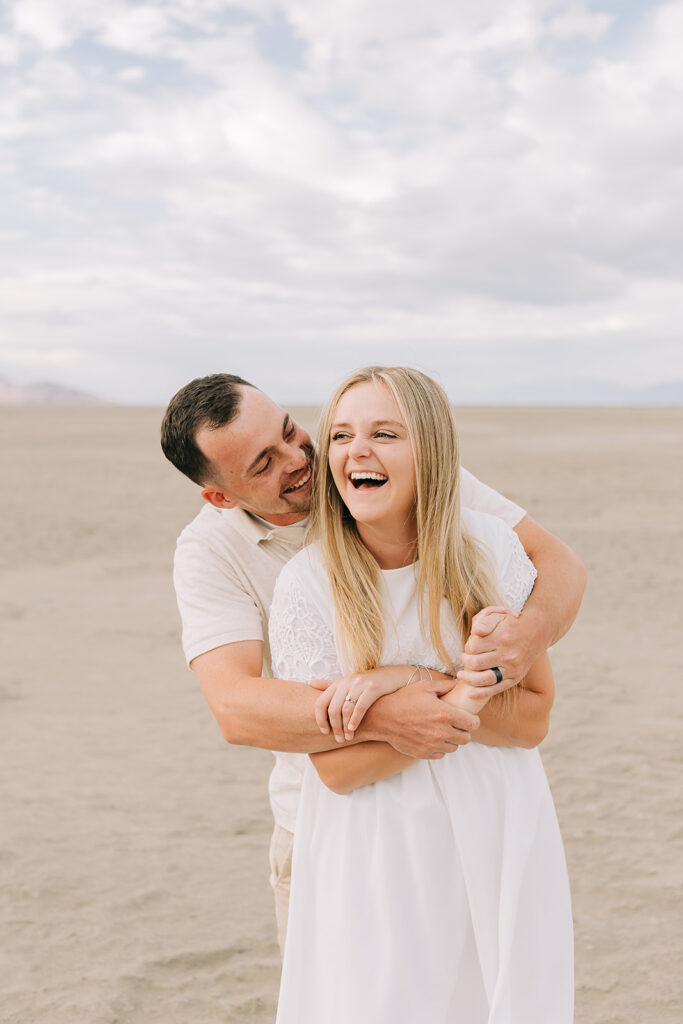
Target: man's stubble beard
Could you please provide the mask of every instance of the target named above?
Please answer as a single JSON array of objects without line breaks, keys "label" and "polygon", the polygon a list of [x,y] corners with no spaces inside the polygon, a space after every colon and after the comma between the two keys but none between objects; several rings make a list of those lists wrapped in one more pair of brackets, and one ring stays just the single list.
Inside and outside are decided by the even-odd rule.
[{"label": "man's stubble beard", "polygon": [[285,493],[281,493],[280,498],[288,504],[290,512],[300,514],[309,514],[311,508],[313,495],[313,489],[315,485],[316,465],[317,460],[315,452],[312,447],[306,446],[304,450],[307,456],[311,469],[310,487],[307,493],[299,498],[296,492],[289,494]]}]

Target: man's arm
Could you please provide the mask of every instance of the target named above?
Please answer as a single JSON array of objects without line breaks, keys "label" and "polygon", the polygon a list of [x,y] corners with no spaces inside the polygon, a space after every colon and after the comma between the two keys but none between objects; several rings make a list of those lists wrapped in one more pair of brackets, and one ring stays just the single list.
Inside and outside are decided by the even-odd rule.
[{"label": "man's arm", "polygon": [[[334,749],[339,745],[332,734],[323,735],[316,721],[314,707],[320,692],[299,682],[261,677],[262,657],[262,641],[250,640],[224,645],[197,657],[190,663],[225,739],[230,743],[274,750],[308,753]],[[468,742],[471,733],[479,724],[478,717],[460,708],[451,706],[439,699],[438,689],[415,683],[379,699],[368,711],[353,742],[382,740],[413,757],[437,758]],[[405,666],[374,670],[379,673],[400,672],[402,678],[407,678]]]},{"label": "man's arm", "polygon": [[[514,528],[538,574],[532,593],[518,617],[505,615],[489,633],[492,618],[483,616],[483,628],[479,628],[482,621],[475,618],[472,632],[461,658],[464,670],[458,677],[472,685],[487,687],[488,694],[494,695],[519,682],[543,651],[565,635],[577,615],[586,583],[586,571],[580,559],[570,548],[527,515]],[[494,686],[495,676],[490,670],[495,666],[500,669],[504,681]]]}]

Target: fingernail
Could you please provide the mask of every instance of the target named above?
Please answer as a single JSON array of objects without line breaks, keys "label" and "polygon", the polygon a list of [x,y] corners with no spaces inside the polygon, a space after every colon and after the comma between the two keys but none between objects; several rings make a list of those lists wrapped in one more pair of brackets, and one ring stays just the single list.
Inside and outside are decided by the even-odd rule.
[{"label": "fingernail", "polygon": [[346,733],[348,734],[345,734],[345,739],[348,741],[352,739],[352,735],[350,733]]}]

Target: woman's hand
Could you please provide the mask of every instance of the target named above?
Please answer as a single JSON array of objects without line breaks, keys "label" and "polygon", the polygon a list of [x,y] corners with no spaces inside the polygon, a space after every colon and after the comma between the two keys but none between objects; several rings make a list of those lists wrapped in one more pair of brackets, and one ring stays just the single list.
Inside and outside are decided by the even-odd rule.
[{"label": "woman's hand", "polygon": [[[312,679],[310,685],[323,691],[316,702],[315,715],[318,726],[323,734],[329,734],[331,729],[338,743],[351,740],[369,707],[380,697],[393,692],[408,684],[412,676],[416,681],[421,672],[414,666],[386,666],[363,673],[341,677],[333,681]],[[450,680],[447,675],[431,671],[433,680]]]}]

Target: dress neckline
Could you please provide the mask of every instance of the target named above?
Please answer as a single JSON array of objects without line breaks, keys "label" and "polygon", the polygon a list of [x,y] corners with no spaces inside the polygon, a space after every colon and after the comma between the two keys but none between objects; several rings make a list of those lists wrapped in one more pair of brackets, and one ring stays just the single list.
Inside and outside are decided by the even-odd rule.
[{"label": "dress neckline", "polygon": [[405,573],[409,570],[414,570],[418,564],[417,561],[404,566],[392,569],[379,569],[383,575],[388,575],[390,576],[396,574]]}]

